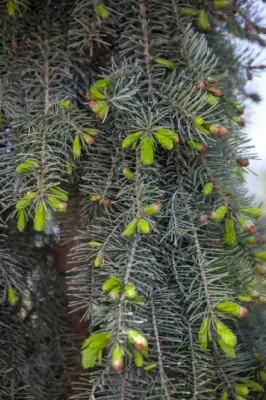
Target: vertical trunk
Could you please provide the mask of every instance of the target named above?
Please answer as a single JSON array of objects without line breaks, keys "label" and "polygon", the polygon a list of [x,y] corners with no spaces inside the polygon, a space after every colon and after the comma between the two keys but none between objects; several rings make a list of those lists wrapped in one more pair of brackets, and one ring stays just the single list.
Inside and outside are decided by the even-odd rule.
[{"label": "vertical trunk", "polygon": [[[68,398],[70,398],[73,393],[73,382],[77,381],[78,377],[82,372],[82,368],[80,361],[79,352],[83,341],[86,337],[88,332],[88,321],[83,319],[83,310],[73,312],[70,308],[71,301],[74,300],[69,290],[66,275],[71,273],[75,268],[79,267],[79,263],[73,260],[72,249],[77,245],[76,236],[77,232],[80,228],[80,200],[78,186],[70,188],[69,192],[68,211],[61,221],[61,231],[62,239],[60,244],[54,250],[54,254],[55,264],[59,275],[64,276],[63,283],[67,300],[68,322],[68,326],[73,336],[74,344],[73,349],[77,350],[76,358],[74,354],[73,357],[77,359],[76,366],[71,365],[71,370],[74,369],[70,373],[69,394]],[[75,389],[75,394],[79,393]]]}]

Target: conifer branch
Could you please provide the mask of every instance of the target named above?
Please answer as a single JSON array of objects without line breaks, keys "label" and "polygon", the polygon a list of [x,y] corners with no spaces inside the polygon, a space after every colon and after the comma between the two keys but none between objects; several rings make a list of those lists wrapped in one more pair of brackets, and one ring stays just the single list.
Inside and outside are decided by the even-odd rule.
[{"label": "conifer branch", "polygon": [[[212,318],[213,322],[216,318],[213,311],[211,296],[209,292],[208,281],[205,269],[203,263],[203,256],[196,228],[194,224],[194,222],[192,218],[190,218],[192,232],[196,249],[198,264],[199,264],[202,281],[205,293],[207,305],[208,313],[211,318]],[[178,168],[176,168],[178,178],[178,182],[179,188],[182,188],[184,192],[183,184],[181,178],[180,173]],[[192,211],[189,206],[190,205],[187,205],[188,213],[191,217]]]},{"label": "conifer branch", "polygon": [[90,393],[90,395],[89,400],[96,400],[95,394],[96,394],[97,389],[102,381],[104,380],[104,377],[109,370],[109,366],[107,367],[106,367],[100,375],[96,382],[92,387]]},{"label": "conifer branch", "polygon": [[193,381],[193,395],[192,399],[195,400],[197,400],[197,391],[198,383],[196,367],[196,361],[193,346],[194,345],[193,340],[191,328],[191,326],[192,325],[188,324],[189,337],[191,354],[192,356],[192,363]]},{"label": "conifer branch", "polygon": [[117,166],[119,150],[116,150],[115,154],[112,158],[112,163],[110,171],[108,175],[104,191],[102,196],[104,200],[109,188],[112,183],[115,171]]},{"label": "conifer branch", "polygon": [[202,260],[203,260],[203,256],[202,254],[200,245],[196,229],[192,220],[191,221],[192,225],[192,229],[195,242],[196,249],[198,261],[200,269],[203,284],[206,297],[208,311],[209,315],[212,318],[213,322],[216,318],[213,312],[213,308],[210,294],[209,292],[208,281],[205,269]]},{"label": "conifer branch", "polygon": [[[118,320],[117,329],[117,337],[116,341],[118,344],[119,340],[119,337],[124,328],[123,316],[124,312],[124,307],[126,299],[124,292],[121,296],[119,304]],[[132,246],[131,251],[127,265],[126,272],[124,280],[124,284],[127,284],[130,278],[130,276],[132,269],[134,261],[137,248],[138,241],[138,237],[137,239],[135,239]]]},{"label": "conifer branch", "polygon": [[172,0],[172,4],[174,16],[177,27],[179,26],[180,21],[179,17],[178,8],[176,1],[177,0]]},{"label": "conifer branch", "polygon": [[162,353],[160,344],[160,340],[158,330],[156,318],[156,312],[153,298],[153,294],[152,291],[150,297],[151,305],[152,315],[154,334],[156,343],[158,362],[159,366],[160,376],[161,386],[164,392],[164,395],[166,400],[170,400],[171,398],[167,385],[166,380],[163,363]]},{"label": "conifer branch", "polygon": [[205,155],[203,153],[199,156],[201,157],[201,161],[206,171],[208,177],[214,185],[215,189],[216,187],[217,192],[221,197],[224,201],[225,204],[232,208],[232,206],[230,202],[230,200],[223,192],[214,175],[208,165],[207,162]]},{"label": "conifer branch", "polygon": [[151,59],[149,47],[148,23],[147,10],[145,0],[138,0],[139,4],[139,11],[141,26],[143,38],[143,44],[144,48],[143,51],[144,55],[145,67],[147,75],[148,85],[148,96],[150,99],[153,89],[151,71]]}]

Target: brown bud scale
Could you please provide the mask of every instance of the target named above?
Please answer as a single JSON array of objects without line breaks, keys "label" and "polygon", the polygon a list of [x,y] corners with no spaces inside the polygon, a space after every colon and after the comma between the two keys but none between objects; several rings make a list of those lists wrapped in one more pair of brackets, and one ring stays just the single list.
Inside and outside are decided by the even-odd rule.
[{"label": "brown bud scale", "polygon": [[117,372],[121,371],[123,367],[123,361],[121,360],[115,360],[117,361],[113,361],[112,364],[112,369]]},{"label": "brown bud scale", "polygon": [[240,307],[238,318],[241,319],[245,318],[248,314],[248,309],[245,307]]},{"label": "brown bud scale", "polygon": [[247,167],[249,164],[249,160],[246,158],[241,159],[243,158],[239,159],[238,158],[237,162],[239,165],[239,166],[243,167]]},{"label": "brown bud scale", "polygon": [[205,84],[203,80],[201,80],[196,84],[195,89],[200,91],[201,90],[205,89]]},{"label": "brown bud scale", "polygon": [[207,216],[203,215],[201,215],[201,217],[200,215],[198,219],[199,223],[206,223],[208,219]]},{"label": "brown bud scale", "polygon": [[222,90],[219,88],[212,87],[208,88],[208,91],[213,94],[213,95],[217,97],[221,97],[222,95]]},{"label": "brown bud scale", "polygon": [[247,232],[251,234],[255,234],[256,232],[256,227],[252,222],[248,222],[246,225],[245,229],[246,231]]},{"label": "brown bud scale", "polygon": [[266,266],[261,266],[258,270],[259,275],[263,276],[261,277],[266,277]]}]

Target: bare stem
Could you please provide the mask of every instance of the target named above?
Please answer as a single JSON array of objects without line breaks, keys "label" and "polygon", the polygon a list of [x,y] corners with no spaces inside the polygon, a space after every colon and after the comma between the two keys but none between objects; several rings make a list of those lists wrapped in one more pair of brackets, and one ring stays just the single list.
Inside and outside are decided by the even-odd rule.
[{"label": "bare stem", "polygon": [[151,69],[151,60],[149,48],[148,26],[147,9],[145,4],[145,0],[139,0],[139,9],[140,19],[143,37],[144,53],[144,58],[146,71],[147,75],[148,85],[148,97],[150,98],[151,95],[153,90],[152,86]]},{"label": "bare stem", "polygon": [[154,301],[152,295],[151,296],[151,300],[152,318],[154,331],[156,343],[158,359],[159,367],[160,378],[161,382],[161,386],[164,391],[165,396],[166,400],[170,400],[171,398],[170,394],[168,390],[166,382],[162,355],[160,343],[158,330],[156,318]]},{"label": "bare stem", "polygon": [[196,363],[195,356],[193,348],[193,338],[191,330],[191,328],[190,323],[188,327],[189,331],[190,346],[192,358],[192,368],[194,384],[193,387],[193,400],[197,400],[197,378],[196,367]]}]

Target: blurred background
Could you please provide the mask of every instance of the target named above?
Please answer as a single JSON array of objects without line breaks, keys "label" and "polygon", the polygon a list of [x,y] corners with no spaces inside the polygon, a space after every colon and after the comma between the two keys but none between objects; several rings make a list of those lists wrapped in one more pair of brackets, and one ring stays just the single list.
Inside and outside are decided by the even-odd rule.
[{"label": "blurred background", "polygon": [[[245,113],[246,123],[246,131],[251,141],[251,145],[255,146],[254,151],[258,155],[258,159],[250,161],[249,170],[247,176],[247,186],[249,191],[256,196],[259,200],[263,202],[264,213],[266,214],[266,72],[264,71],[258,76],[253,78],[253,79],[247,86],[248,91],[258,93],[262,98],[261,102],[248,105]],[[261,60],[263,64],[266,64],[266,49],[262,54]]]},{"label": "blurred background", "polygon": [[[258,199],[263,203],[264,214],[266,215],[266,69],[257,76],[253,76],[253,80],[249,81],[246,87],[247,92],[258,93],[262,98],[261,102],[248,104],[245,112],[246,124],[246,131],[251,141],[251,143],[254,147],[254,151],[258,156],[258,160],[250,160],[250,164],[248,174],[246,178],[248,190]],[[266,49],[252,44],[252,47],[255,48],[255,53],[260,55],[254,64],[262,64],[266,65]],[[266,12],[265,5],[258,4],[257,14],[262,26],[265,26],[266,16]]]}]

